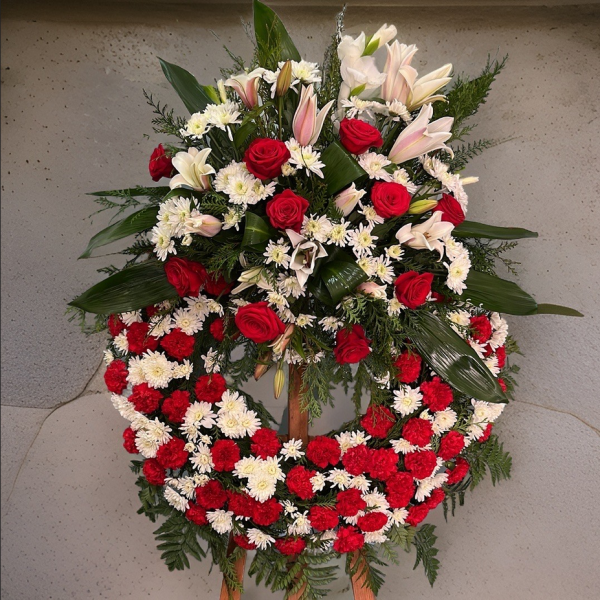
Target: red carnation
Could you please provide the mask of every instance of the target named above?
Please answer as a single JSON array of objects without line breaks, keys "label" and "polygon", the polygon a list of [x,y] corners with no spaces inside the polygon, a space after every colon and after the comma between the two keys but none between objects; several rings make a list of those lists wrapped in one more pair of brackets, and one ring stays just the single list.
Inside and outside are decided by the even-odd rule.
[{"label": "red carnation", "polygon": [[441,488],[437,488],[432,491],[430,497],[426,499],[425,503],[430,510],[434,509],[441,503],[442,503],[445,497],[445,492]]},{"label": "red carnation", "polygon": [[378,438],[385,438],[390,430],[396,422],[396,419],[390,410],[384,406],[376,405],[370,405],[360,422],[361,426],[372,436]]},{"label": "red carnation", "polygon": [[394,474],[386,480],[386,486],[388,494],[387,499],[391,508],[403,508],[412,500],[415,488],[413,477],[408,473],[403,471]]},{"label": "red carnation", "polygon": [[212,273],[206,277],[205,288],[204,287],[205,292],[216,297],[222,295],[228,294],[234,287],[234,282],[227,282],[222,273]]},{"label": "red carnation", "polygon": [[207,272],[203,265],[197,262],[187,259],[170,256],[166,262],[164,268],[168,282],[174,287],[180,297],[197,297],[207,280]]},{"label": "red carnation", "polygon": [[277,229],[283,230],[290,229],[299,233],[303,222],[304,216],[309,207],[309,202],[304,198],[296,194],[291,189],[287,189],[282,192],[274,196],[266,205],[266,212],[272,226]]},{"label": "red carnation", "polygon": [[440,378],[436,376],[431,381],[423,382],[420,387],[423,397],[423,403],[433,412],[443,411],[452,403],[453,399],[452,388],[447,384],[442,382]]},{"label": "red carnation", "polygon": [[158,313],[159,309],[154,305],[150,305],[145,308],[146,314],[148,319],[152,318],[154,315]]},{"label": "red carnation", "polygon": [[392,448],[380,448],[372,451],[371,464],[369,471],[370,477],[384,481],[396,473],[396,471],[398,460],[398,456]]},{"label": "red carnation", "polygon": [[128,399],[134,406],[136,411],[148,414],[155,412],[158,408],[159,404],[163,397],[163,394],[159,391],[149,387],[147,383],[144,383],[133,386],[132,392]]},{"label": "red carnation", "polygon": [[136,433],[130,428],[125,429],[123,433],[123,446],[126,450],[128,452],[132,454],[138,454],[139,452],[137,448],[135,443],[136,439]]},{"label": "red carnation", "polygon": [[127,381],[128,371],[124,362],[120,360],[113,360],[107,368],[104,374],[104,380],[107,388],[111,393],[121,394],[127,386]]},{"label": "red carnation", "polygon": [[252,542],[251,543],[247,536],[238,534],[233,536],[234,542],[240,547],[247,550],[252,550],[256,549],[256,545]]},{"label": "red carnation", "polygon": [[447,471],[448,474],[447,485],[452,485],[461,481],[462,481],[467,474],[469,470],[469,464],[464,458],[458,457],[455,462],[455,467]]},{"label": "red carnation", "polygon": [[364,535],[359,532],[355,527],[341,527],[338,531],[333,546],[334,550],[339,553],[347,553],[356,551],[364,546]]},{"label": "red carnation", "polygon": [[388,520],[387,516],[381,512],[371,512],[358,518],[357,524],[360,529],[364,532],[373,532],[378,531],[383,528],[386,524]]},{"label": "red carnation", "polygon": [[164,485],[166,473],[165,469],[160,465],[156,459],[151,458],[144,461],[143,466],[143,473],[147,481],[152,485],[156,486],[160,486]]},{"label": "red carnation", "polygon": [[325,436],[318,436],[308,443],[306,451],[306,457],[317,466],[323,469],[330,465],[334,466],[339,462],[341,453],[340,445],[335,439]]},{"label": "red carnation", "polygon": [[422,503],[409,508],[407,517],[405,522],[414,527],[415,527],[424,520],[427,516],[430,510],[426,503]]},{"label": "red carnation", "polygon": [[412,383],[416,381],[420,374],[422,362],[421,356],[413,352],[404,351],[395,361],[394,365],[398,371],[396,377],[401,383]]},{"label": "red carnation", "polygon": [[437,465],[437,458],[434,452],[429,450],[419,451],[407,454],[404,459],[405,467],[415,479],[425,479],[431,475]]},{"label": "red carnation", "polygon": [[160,344],[169,356],[180,361],[191,356],[194,350],[195,340],[193,336],[186,334],[179,328],[175,328],[161,339]]},{"label": "red carnation", "polygon": [[251,452],[256,456],[263,459],[276,456],[281,448],[281,443],[275,431],[269,428],[259,428],[251,438]]},{"label": "red carnation", "polygon": [[275,548],[284,555],[291,556],[299,554],[306,548],[306,544],[305,540],[301,538],[296,538],[291,537],[287,538],[280,538],[275,541]]},{"label": "red carnation", "polygon": [[251,518],[253,514],[257,501],[252,498],[247,494],[242,492],[238,492],[228,491],[228,510],[232,511],[237,516]]},{"label": "red carnation", "polygon": [[214,479],[208,481],[204,486],[196,488],[196,501],[203,507],[208,510],[215,509],[219,509],[223,507],[227,500],[227,493],[220,482]]},{"label": "red carnation", "polygon": [[215,471],[224,472],[232,472],[236,464],[240,459],[240,450],[237,444],[232,440],[223,440],[217,440],[210,449]]},{"label": "red carnation", "polygon": [[218,317],[210,324],[209,330],[211,334],[218,342],[222,342],[225,336],[224,331],[224,320],[222,317]]},{"label": "red carnation", "polygon": [[149,323],[143,322],[135,322],[130,325],[127,331],[126,335],[128,343],[129,352],[139,355],[149,351],[154,351],[157,349],[159,341],[156,337],[149,335]]},{"label": "red carnation", "polygon": [[435,212],[442,212],[442,221],[449,222],[456,226],[460,225],[465,219],[465,214],[463,209],[459,202],[452,195],[444,193],[441,200],[438,203],[435,209]]},{"label": "red carnation", "polygon": [[172,159],[167,155],[163,146],[160,143],[152,152],[149,162],[149,171],[152,179],[156,182],[165,177],[171,177],[173,170]]},{"label": "red carnation", "polygon": [[508,388],[503,378],[498,378],[497,381],[500,387],[503,392],[506,392]]},{"label": "red carnation", "polygon": [[108,319],[107,324],[110,333],[112,337],[118,336],[122,331],[126,329],[126,327],[124,323],[119,316],[115,314],[111,314]]},{"label": "red carnation", "polygon": [[434,277],[432,273],[422,273],[420,274],[415,271],[407,271],[399,276],[394,283],[396,299],[409,309],[415,309],[425,303],[428,296],[431,291],[431,285]]},{"label": "red carnation", "polygon": [[304,467],[299,465],[292,468],[288,474],[286,480],[286,484],[289,491],[304,500],[307,500],[313,498],[315,494],[312,484],[310,480],[316,473],[315,471],[309,470]]},{"label": "red carnation", "polygon": [[291,155],[285,144],[281,141],[268,138],[256,138],[249,146],[244,155],[243,159],[248,170],[260,180],[272,179],[281,175],[281,166],[288,161]]},{"label": "red carnation", "polygon": [[481,344],[485,344],[490,338],[492,334],[492,328],[490,320],[484,315],[471,317],[470,320],[471,334],[474,339]]},{"label": "red carnation", "polygon": [[215,373],[199,377],[195,385],[195,394],[198,401],[204,402],[215,403],[220,401],[223,394],[227,389],[227,385],[225,380],[222,375],[218,373]]},{"label": "red carnation", "polygon": [[506,363],[506,350],[504,345],[499,347],[498,347],[495,352],[496,353],[497,361],[498,368],[503,369]]},{"label": "red carnation", "polygon": [[187,462],[189,454],[184,448],[186,444],[184,440],[180,438],[173,438],[168,442],[160,446],[157,452],[156,458],[160,465],[168,469],[179,469]]},{"label": "red carnation", "polygon": [[190,405],[190,395],[188,391],[177,390],[172,393],[170,397],[166,398],[163,403],[161,409],[162,413],[173,423],[182,423],[186,413]]},{"label": "red carnation", "polygon": [[347,472],[355,476],[363,474],[370,469],[372,458],[371,450],[366,445],[362,444],[348,449],[342,458],[342,464]]},{"label": "red carnation", "polygon": [[285,326],[275,311],[269,307],[267,302],[262,301],[257,303],[248,304],[239,308],[236,314],[235,319],[236,326],[244,336],[256,343],[263,343],[271,341],[284,332]]},{"label": "red carnation", "polygon": [[252,520],[258,525],[263,526],[267,526],[271,525],[277,521],[283,509],[282,505],[274,498],[271,498],[264,502],[256,502],[253,509]]},{"label": "red carnation", "polygon": [[338,512],[332,508],[320,506],[312,506],[309,511],[309,515],[308,517],[312,527],[318,531],[323,531],[334,528],[338,525],[339,519]]},{"label": "red carnation", "polygon": [[203,526],[209,524],[206,515],[206,510],[202,507],[193,502],[189,502],[189,506],[185,514],[187,519],[192,522],[199,526]]},{"label": "red carnation", "polygon": [[493,425],[492,423],[488,423],[482,435],[477,438],[478,443],[483,443],[487,441],[492,433]]},{"label": "red carnation", "polygon": [[351,153],[356,155],[363,154],[373,147],[380,148],[383,144],[383,140],[378,129],[366,122],[359,119],[352,119],[344,118],[340,123],[339,135],[341,144]]},{"label": "red carnation", "polygon": [[345,517],[353,517],[360,511],[365,509],[367,505],[366,503],[362,498],[362,494],[360,490],[353,488],[344,491],[338,492],[336,499],[336,509],[340,516]]},{"label": "red carnation", "polygon": [[347,364],[356,363],[368,356],[371,351],[370,345],[371,340],[366,338],[365,332],[361,325],[356,324],[350,329],[343,329],[337,332],[336,337],[336,345],[334,349],[335,360],[340,364]]},{"label": "red carnation", "polygon": [[457,431],[451,431],[441,438],[440,446],[438,452],[438,456],[445,460],[450,460],[459,454],[464,449],[464,436]]},{"label": "red carnation", "polygon": [[420,418],[412,418],[407,421],[402,430],[402,437],[404,438],[413,445],[420,446],[425,446],[429,444],[434,433],[431,423],[428,420]]},{"label": "red carnation", "polygon": [[411,197],[406,187],[400,183],[392,182],[378,182],[374,184],[371,193],[371,199],[376,212],[381,217],[385,219],[397,217],[405,214],[408,210],[410,205]]}]

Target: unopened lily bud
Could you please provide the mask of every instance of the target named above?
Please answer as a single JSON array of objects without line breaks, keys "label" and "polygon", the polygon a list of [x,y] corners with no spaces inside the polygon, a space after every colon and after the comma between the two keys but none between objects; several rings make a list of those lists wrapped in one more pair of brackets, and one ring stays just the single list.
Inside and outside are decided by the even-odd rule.
[{"label": "unopened lily bud", "polygon": [[223,103],[227,102],[227,96],[225,88],[224,81],[220,78],[217,83],[217,85],[220,97],[221,103]]},{"label": "unopened lily bud", "polygon": [[431,210],[436,207],[438,203],[436,200],[431,200],[425,199],[414,202],[410,206],[408,212],[410,214],[422,214]]},{"label": "unopened lily bud", "polygon": [[286,94],[290,87],[292,78],[292,65],[290,59],[281,67],[277,80],[276,87],[276,95],[280,97]]},{"label": "unopened lily bud", "polygon": [[336,207],[341,211],[344,216],[348,216],[354,209],[362,197],[366,194],[366,190],[358,190],[354,182],[350,187],[338,194],[335,198]]},{"label": "unopened lily bud", "polygon": [[274,381],[274,395],[277,400],[282,393],[285,382],[285,374],[283,370],[283,363],[279,363],[275,374]]},{"label": "unopened lily bud", "polygon": [[468,176],[470,177],[461,178],[461,182],[463,186],[466,185],[476,183],[479,181],[479,177],[475,176]]},{"label": "unopened lily bud", "polygon": [[277,337],[270,345],[273,351],[277,354],[283,354],[294,332],[295,328],[295,324],[288,324],[283,334]]},{"label": "unopened lily bud", "polygon": [[254,379],[257,381],[268,371],[271,365],[268,364],[271,358],[272,354],[273,353],[269,352],[260,358],[260,362],[256,364],[254,372]]},{"label": "unopened lily bud", "polygon": [[358,286],[358,290],[366,294],[378,299],[387,299],[386,286],[384,285],[379,285],[374,282],[364,282]]},{"label": "unopened lily bud", "polygon": [[206,237],[213,237],[221,231],[222,223],[216,216],[201,214],[198,210],[194,210],[185,222],[185,232],[188,234],[197,234]]}]

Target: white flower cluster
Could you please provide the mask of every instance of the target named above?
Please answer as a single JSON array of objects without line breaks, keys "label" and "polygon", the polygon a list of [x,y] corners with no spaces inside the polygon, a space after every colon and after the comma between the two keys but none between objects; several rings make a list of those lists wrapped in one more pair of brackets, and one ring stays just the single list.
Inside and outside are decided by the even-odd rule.
[{"label": "white flower cluster", "polygon": [[197,140],[201,140],[204,136],[208,134],[212,128],[217,128],[221,130],[226,131],[231,135],[230,125],[239,123],[241,115],[240,111],[240,107],[236,102],[226,101],[219,104],[208,104],[204,111],[195,113],[189,119],[185,127],[180,130],[182,136]]},{"label": "white flower cluster", "polygon": [[257,178],[249,172],[244,162],[232,162],[217,172],[213,184],[214,190],[227,194],[231,203],[238,206],[244,211],[248,205],[253,205],[272,196],[275,190],[275,182],[264,184]]}]

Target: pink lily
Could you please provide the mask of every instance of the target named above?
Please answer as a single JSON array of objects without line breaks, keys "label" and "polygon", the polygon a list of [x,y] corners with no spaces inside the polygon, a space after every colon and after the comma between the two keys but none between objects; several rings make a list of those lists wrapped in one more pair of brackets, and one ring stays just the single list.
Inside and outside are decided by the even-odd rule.
[{"label": "pink lily", "polygon": [[295,113],[292,126],[295,140],[302,146],[306,146],[313,145],[317,140],[320,134],[326,116],[335,101],[330,101],[318,112],[317,99],[312,84],[307,87],[303,85],[300,96],[300,101]]},{"label": "pink lily", "polygon": [[234,89],[244,104],[248,109],[252,109],[258,106],[258,87],[265,69],[258,68],[248,73],[241,73],[230,78],[225,81],[225,85]]}]

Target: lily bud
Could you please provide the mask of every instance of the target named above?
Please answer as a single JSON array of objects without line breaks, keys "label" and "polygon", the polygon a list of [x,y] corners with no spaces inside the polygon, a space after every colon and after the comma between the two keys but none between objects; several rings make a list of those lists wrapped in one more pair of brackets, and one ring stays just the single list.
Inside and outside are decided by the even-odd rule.
[{"label": "lily bud", "polygon": [[362,197],[366,194],[366,190],[358,190],[354,182],[350,187],[338,194],[335,198],[335,206],[341,211],[344,216],[348,216],[354,209]]},{"label": "lily bud", "polygon": [[312,84],[307,87],[303,85],[300,95],[300,101],[294,116],[292,126],[295,138],[301,146],[306,146],[314,144],[317,140],[322,129],[325,118],[332,106],[334,101],[330,101],[318,112],[317,97]]},{"label": "lily bud", "polygon": [[292,65],[290,60],[287,60],[281,68],[277,79],[276,88],[276,96],[280,97],[286,94],[290,87],[292,78]]},{"label": "lily bud", "polygon": [[415,202],[410,205],[408,212],[410,214],[422,214],[436,207],[439,201],[428,199],[424,199]]},{"label": "lily bud", "polygon": [[254,374],[254,379],[257,381],[268,371],[271,365],[269,363],[272,355],[270,351],[264,355],[259,359],[262,362],[257,363],[255,367]]},{"label": "lily bud", "polygon": [[364,282],[358,286],[358,290],[366,294],[378,299],[387,299],[386,286],[384,285],[378,285],[373,282]]},{"label": "lily bud", "polygon": [[225,88],[224,81],[220,78],[217,83],[217,87],[219,92],[221,103],[223,103],[227,102],[227,96]]},{"label": "lily bud", "polygon": [[295,328],[295,324],[289,324],[284,331],[284,333],[277,337],[270,345],[273,351],[277,354],[283,354],[294,332]]},{"label": "lily bud", "polygon": [[371,55],[382,46],[394,38],[397,34],[396,26],[384,24],[379,29],[366,43],[366,46],[362,56]]},{"label": "lily bud", "polygon": [[274,379],[274,395],[275,399],[279,398],[283,390],[285,383],[285,374],[283,370],[283,363],[279,363]]},{"label": "lily bud", "polygon": [[189,234],[194,233],[206,237],[213,237],[221,231],[222,223],[218,218],[211,215],[202,214],[197,210],[193,210],[190,216],[185,223],[185,233]]}]

